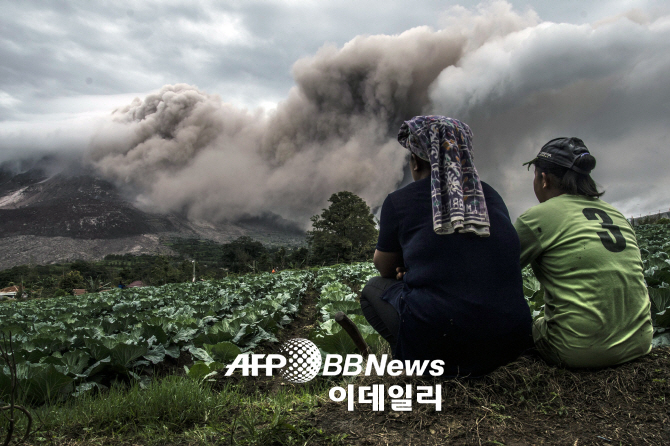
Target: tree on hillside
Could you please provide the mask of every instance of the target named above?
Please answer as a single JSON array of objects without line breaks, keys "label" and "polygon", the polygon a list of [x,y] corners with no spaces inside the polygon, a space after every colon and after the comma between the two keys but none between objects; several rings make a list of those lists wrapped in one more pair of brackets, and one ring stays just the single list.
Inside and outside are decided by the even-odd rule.
[{"label": "tree on hillside", "polygon": [[291,268],[300,268],[308,265],[309,255],[309,250],[304,247],[300,247],[295,249],[288,255],[286,259],[287,265]]},{"label": "tree on hillside", "polygon": [[150,285],[163,285],[167,283],[177,283],[183,281],[180,271],[172,265],[172,259],[166,256],[159,256],[154,261],[151,267],[149,278]]},{"label": "tree on hillside", "polygon": [[79,271],[74,270],[67,273],[61,280],[59,284],[59,288],[65,290],[69,294],[71,294],[73,289],[84,289],[86,285],[85,281],[82,275]]},{"label": "tree on hillside", "polygon": [[359,197],[349,191],[343,191],[332,195],[329,199],[330,206],[319,215],[315,215],[311,218],[313,230],[307,232],[307,240],[310,247],[312,264],[347,262],[368,260],[372,257],[378,234],[373,216],[368,205]]},{"label": "tree on hillside", "polygon": [[70,268],[73,271],[79,271],[84,278],[89,277],[105,277],[108,273],[104,266],[78,259],[76,259],[71,263]]},{"label": "tree on hillside", "polygon": [[242,236],[235,240],[222,246],[222,252],[221,261],[224,267],[230,271],[236,273],[249,272],[268,271],[271,267],[271,263],[266,248],[259,242],[247,236]]}]

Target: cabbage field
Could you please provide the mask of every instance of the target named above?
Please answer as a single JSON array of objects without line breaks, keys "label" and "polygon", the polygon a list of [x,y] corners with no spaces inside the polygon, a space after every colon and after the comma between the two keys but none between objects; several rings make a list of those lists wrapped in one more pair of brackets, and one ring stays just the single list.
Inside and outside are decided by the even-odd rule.
[{"label": "cabbage field", "polygon": [[[188,363],[196,362],[185,370],[193,378],[202,378],[212,374],[234,359],[237,354],[254,350],[268,342],[277,342],[277,333],[293,321],[301,308],[301,303],[309,288],[317,295],[318,318],[309,336],[324,353],[353,353],[356,349],[350,338],[332,318],[337,311],[345,311],[356,324],[373,351],[380,351],[385,342],[367,323],[362,315],[358,301],[358,291],[376,271],[370,262],[303,270],[295,270],[229,278],[221,280],[109,291],[81,296],[0,303],[0,324],[4,333],[11,331],[18,377],[23,398],[35,405],[104,388],[117,379],[148,384],[156,367],[170,358],[176,359],[183,355],[190,355]],[[655,328],[654,345],[670,345],[670,241],[670,232],[667,225],[646,225],[637,229],[651,302]],[[543,312],[543,290],[527,268],[524,272],[524,291],[533,315],[538,318]],[[10,389],[9,369],[5,366],[0,374],[0,401]]]}]

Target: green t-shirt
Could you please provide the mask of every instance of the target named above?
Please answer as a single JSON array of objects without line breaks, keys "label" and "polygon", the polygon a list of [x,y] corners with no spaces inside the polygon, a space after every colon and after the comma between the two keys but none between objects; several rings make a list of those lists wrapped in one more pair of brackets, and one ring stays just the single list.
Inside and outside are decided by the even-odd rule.
[{"label": "green t-shirt", "polygon": [[642,262],[634,231],[623,215],[609,204],[599,199],[567,194],[563,194],[531,208],[518,218],[514,225],[520,238],[522,267],[530,262],[536,276],[545,289],[545,314],[548,342],[568,367],[597,367],[619,364],[648,353],[651,349],[652,329],[649,298],[643,276]]}]

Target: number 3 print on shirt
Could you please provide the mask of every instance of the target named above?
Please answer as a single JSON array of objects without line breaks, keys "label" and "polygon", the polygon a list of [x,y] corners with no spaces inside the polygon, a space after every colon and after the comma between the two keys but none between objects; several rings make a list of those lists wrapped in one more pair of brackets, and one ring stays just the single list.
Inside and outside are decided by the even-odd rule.
[{"label": "number 3 print on shirt", "polygon": [[[601,225],[606,231],[601,231],[597,233],[606,249],[615,253],[623,251],[626,246],[626,242],[618,226],[613,224],[612,220],[608,214],[602,210],[594,208],[584,208],[582,212],[588,220],[598,220],[598,215],[602,221]],[[614,238],[613,242],[610,236],[607,231],[608,230]]]}]

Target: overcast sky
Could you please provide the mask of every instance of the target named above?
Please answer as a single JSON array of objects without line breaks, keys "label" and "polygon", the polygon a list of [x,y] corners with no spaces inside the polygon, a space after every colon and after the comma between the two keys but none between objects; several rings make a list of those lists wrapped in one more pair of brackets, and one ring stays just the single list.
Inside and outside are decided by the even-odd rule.
[{"label": "overcast sky", "polygon": [[23,1],[4,1],[0,29],[0,161],[51,150],[83,157],[105,176],[134,190],[139,204],[160,210],[186,210],[195,219],[222,219],[271,212],[302,222],[325,205],[329,194],[351,188],[375,207],[402,181],[405,151],[394,140],[400,121],[421,113],[445,114],[467,122],[474,132],[475,161],[481,177],[500,191],[514,218],[536,202],[531,187],[532,176],[519,165],[533,157],[544,142],[558,136],[581,136],[599,162],[592,176],[607,192],[603,198],[629,215],[669,209],[670,121],[670,6],[664,1],[525,1],[495,2],[414,0],[410,1],[141,1]]}]

